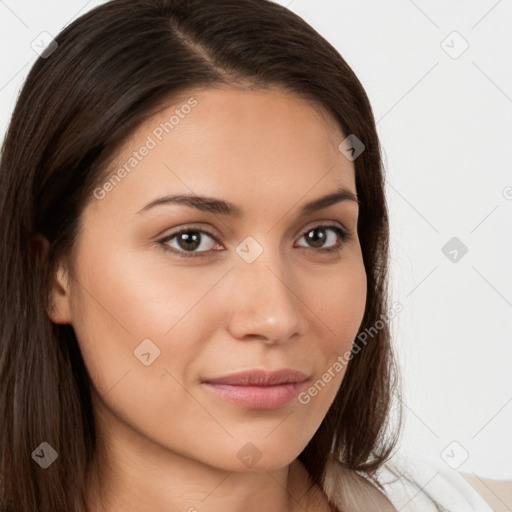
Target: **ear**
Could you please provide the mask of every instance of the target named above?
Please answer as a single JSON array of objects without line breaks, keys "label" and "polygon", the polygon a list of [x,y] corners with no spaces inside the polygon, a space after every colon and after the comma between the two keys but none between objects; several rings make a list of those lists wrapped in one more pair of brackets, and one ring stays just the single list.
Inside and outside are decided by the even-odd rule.
[{"label": "ear", "polygon": [[71,306],[70,279],[67,271],[60,263],[57,268],[52,272],[50,281],[49,290],[50,305],[47,313],[51,320],[57,324],[71,324],[72,317],[71,312]]},{"label": "ear", "polygon": [[[71,313],[70,300],[71,296],[70,289],[70,282],[68,270],[62,262],[59,262],[55,264],[50,276],[49,291],[48,289],[50,306],[47,310],[48,317],[55,323],[60,324],[71,324]],[[32,244],[34,254],[39,265],[46,265],[48,261],[48,256],[50,245],[49,241],[42,234],[34,234]]]}]

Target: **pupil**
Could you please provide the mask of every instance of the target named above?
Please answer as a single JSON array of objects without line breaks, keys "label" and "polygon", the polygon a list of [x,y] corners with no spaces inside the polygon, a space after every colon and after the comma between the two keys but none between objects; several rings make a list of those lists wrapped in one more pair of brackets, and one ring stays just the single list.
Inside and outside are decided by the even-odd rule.
[{"label": "pupil", "polygon": [[200,244],[200,233],[192,231],[190,232],[183,233],[178,236],[178,243],[181,248],[185,250],[192,250],[197,248]]},{"label": "pupil", "polygon": [[[310,244],[311,242],[314,247],[321,247],[323,244],[325,240],[325,233],[323,229],[324,228],[315,228],[308,233],[308,237]],[[315,236],[314,233],[318,233],[318,236]]]}]

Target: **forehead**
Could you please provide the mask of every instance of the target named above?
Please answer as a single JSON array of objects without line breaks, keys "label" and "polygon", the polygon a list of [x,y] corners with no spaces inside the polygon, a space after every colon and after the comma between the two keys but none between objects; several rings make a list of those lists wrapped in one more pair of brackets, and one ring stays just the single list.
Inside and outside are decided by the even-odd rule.
[{"label": "forehead", "polygon": [[353,164],[341,154],[337,147],[345,137],[338,124],[324,108],[295,94],[277,88],[259,89],[239,89],[223,87],[191,90],[160,106],[159,110],[138,127],[118,151],[105,176],[107,180],[123,170],[121,180],[116,179],[112,195],[131,194],[134,208],[155,192],[155,186],[164,191],[170,188],[186,193],[217,195],[224,190],[234,192],[239,198],[253,196],[256,190],[263,199],[265,190],[269,194],[267,199],[274,200],[285,192],[296,200],[318,185],[319,192],[338,186],[350,188],[355,192],[355,180]]},{"label": "forehead", "polygon": [[[344,137],[339,125],[320,103],[308,100],[294,93],[277,87],[261,88],[237,88],[225,86],[192,89],[171,100],[161,102],[157,112],[138,127],[128,138],[119,150],[117,155],[141,145],[149,134],[158,145],[182,144],[186,138],[188,142],[211,142],[227,144],[231,141],[237,141],[237,145],[231,144],[231,152],[235,152],[241,143],[252,157],[251,148],[270,151],[274,147],[286,144],[297,149],[305,140],[307,143],[304,148],[312,150],[326,144],[332,143],[335,150]],[[260,148],[253,147],[256,142],[264,143],[266,147]]]}]

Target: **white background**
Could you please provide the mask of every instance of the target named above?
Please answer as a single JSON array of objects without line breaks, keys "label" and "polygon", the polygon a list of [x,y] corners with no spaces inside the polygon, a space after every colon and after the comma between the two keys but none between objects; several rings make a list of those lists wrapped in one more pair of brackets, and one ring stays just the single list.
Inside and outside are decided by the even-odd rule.
[{"label": "white background", "polygon": [[[391,323],[402,366],[406,419],[401,449],[415,452],[421,457],[442,457],[453,465],[468,457],[457,469],[487,477],[512,479],[512,271],[512,29],[512,0],[459,1],[391,0],[279,0],[311,24],[336,47],[362,81],[372,103],[384,152],[391,225],[392,297],[404,307]],[[102,2],[78,0],[53,1],[0,0],[0,133],[3,137],[17,94],[36,56],[30,44],[44,30],[55,36],[69,22]],[[441,250],[452,237],[457,237],[469,250],[454,263]]]}]

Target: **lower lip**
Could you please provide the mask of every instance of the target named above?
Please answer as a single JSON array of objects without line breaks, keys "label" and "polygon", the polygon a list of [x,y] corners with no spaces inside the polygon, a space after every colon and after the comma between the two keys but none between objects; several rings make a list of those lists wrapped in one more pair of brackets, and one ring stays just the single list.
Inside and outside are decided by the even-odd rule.
[{"label": "lower lip", "polygon": [[245,385],[230,385],[224,384],[204,383],[205,387],[222,397],[243,406],[255,409],[277,409],[283,407],[294,399],[300,392],[305,382],[267,386]]}]

